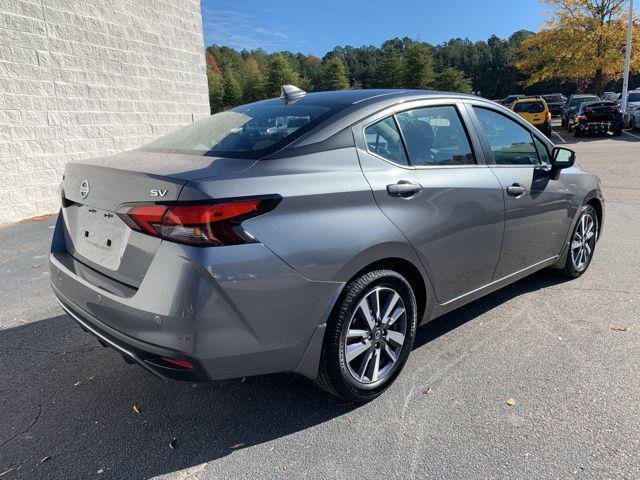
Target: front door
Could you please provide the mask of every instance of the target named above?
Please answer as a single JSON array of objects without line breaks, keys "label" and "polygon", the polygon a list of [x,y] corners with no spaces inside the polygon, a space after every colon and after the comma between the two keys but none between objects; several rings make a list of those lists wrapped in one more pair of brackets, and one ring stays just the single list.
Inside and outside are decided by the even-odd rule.
[{"label": "front door", "polygon": [[528,128],[506,115],[491,108],[474,105],[471,112],[475,114],[486,156],[491,164],[490,168],[499,180],[503,190],[505,206],[505,225],[501,256],[495,274],[495,280],[559,255],[567,235],[575,210],[571,203],[572,193],[569,183],[561,177],[554,179],[551,169],[548,145]]},{"label": "front door", "polygon": [[354,128],[362,167],[379,207],[407,238],[419,255],[430,277],[439,303],[445,303],[491,282],[499,257],[504,221],[504,203],[500,183],[483,161],[477,137],[470,137],[463,123],[466,114],[460,104],[437,105],[431,101],[422,106],[401,111],[383,113]]}]

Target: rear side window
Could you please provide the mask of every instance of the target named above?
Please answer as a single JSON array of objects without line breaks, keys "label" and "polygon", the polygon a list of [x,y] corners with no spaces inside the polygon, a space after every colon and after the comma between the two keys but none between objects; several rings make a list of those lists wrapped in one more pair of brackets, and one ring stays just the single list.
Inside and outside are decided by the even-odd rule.
[{"label": "rear side window", "polygon": [[515,112],[526,113],[542,113],[545,109],[543,103],[539,101],[530,101],[526,102],[520,102],[515,104],[514,110]]},{"label": "rear side window", "polygon": [[420,108],[403,112],[396,115],[408,152],[410,163],[417,166],[432,165],[467,165],[476,163],[471,148],[467,135],[455,107],[451,106],[437,106]]},{"label": "rear side window", "polygon": [[501,165],[536,165],[540,163],[531,133],[526,129],[511,119],[495,111],[480,107],[473,107],[473,108],[493,154],[496,164]]},{"label": "rear side window", "polygon": [[389,117],[368,126],[364,129],[367,146],[370,152],[374,153],[392,162],[402,165],[408,165],[401,137],[393,117]]}]

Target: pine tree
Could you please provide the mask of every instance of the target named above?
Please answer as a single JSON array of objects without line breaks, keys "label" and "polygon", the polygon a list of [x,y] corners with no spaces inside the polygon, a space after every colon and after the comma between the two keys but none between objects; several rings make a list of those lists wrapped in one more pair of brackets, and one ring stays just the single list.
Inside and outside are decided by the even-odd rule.
[{"label": "pine tree", "polygon": [[236,106],[242,103],[242,88],[234,73],[232,71],[228,71],[224,77],[224,96],[223,98],[225,109],[231,108]]},{"label": "pine tree", "polygon": [[404,85],[404,68],[402,56],[398,50],[394,47],[389,47],[382,50],[382,56],[376,70],[376,86],[383,88],[402,88]]},{"label": "pine tree", "polygon": [[222,75],[215,73],[210,65],[206,65],[206,70],[209,94],[209,98],[211,113],[216,113],[224,109],[224,89]]},{"label": "pine tree", "polygon": [[423,89],[429,89],[433,88],[435,83],[434,62],[430,47],[426,44],[421,42],[415,42],[407,49],[406,56],[405,79],[404,86],[408,88]]},{"label": "pine tree", "polygon": [[245,63],[245,71],[243,77],[243,101],[250,102],[254,102],[265,98],[265,84],[263,76],[256,58],[249,57]]},{"label": "pine tree", "polygon": [[276,97],[280,95],[281,91],[281,86],[287,84],[298,85],[300,82],[300,78],[298,74],[284,55],[280,53],[275,53],[271,60],[266,93],[267,97]]},{"label": "pine tree", "polygon": [[340,58],[336,56],[330,56],[325,62],[323,69],[324,84],[323,85],[324,89],[329,90],[342,90],[350,88],[344,64]]}]

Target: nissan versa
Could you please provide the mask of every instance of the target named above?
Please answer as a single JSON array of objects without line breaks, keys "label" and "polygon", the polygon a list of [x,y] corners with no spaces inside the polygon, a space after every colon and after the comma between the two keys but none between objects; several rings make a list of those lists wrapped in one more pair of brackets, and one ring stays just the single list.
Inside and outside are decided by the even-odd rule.
[{"label": "nissan versa", "polygon": [[237,107],[189,125],[132,152],[66,166],[61,191],[62,208],[55,229],[50,258],[53,289],[63,308],[87,331],[134,363],[162,377],[191,380],[221,379],[278,372],[297,372],[313,379],[323,388],[350,401],[366,401],[382,393],[397,378],[411,351],[418,326],[540,269],[554,267],[575,278],[588,269],[603,222],[604,205],[598,178],[575,165],[573,151],[555,147],[540,131],[503,106],[472,96],[438,92],[402,90],[362,90],[310,93],[285,85],[282,97]]}]

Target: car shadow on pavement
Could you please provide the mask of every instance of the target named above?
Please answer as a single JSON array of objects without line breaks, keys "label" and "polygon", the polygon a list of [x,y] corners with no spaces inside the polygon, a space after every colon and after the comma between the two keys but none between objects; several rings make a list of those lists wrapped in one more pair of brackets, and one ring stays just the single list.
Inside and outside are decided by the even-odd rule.
[{"label": "car shadow on pavement", "polygon": [[[180,470],[224,457],[239,449],[259,445],[268,456],[271,451],[271,441],[337,418],[356,408],[324,393],[307,380],[296,375],[282,374],[203,384],[196,384],[159,380],[135,366],[126,365],[114,350],[103,348],[66,316],[62,315],[0,332],[0,425],[0,473],[13,468],[5,478],[88,478],[101,474],[103,478],[147,478]],[[449,314],[419,330],[415,348],[419,348],[483,313],[516,296],[560,283],[563,279],[555,272],[541,272]]]}]

